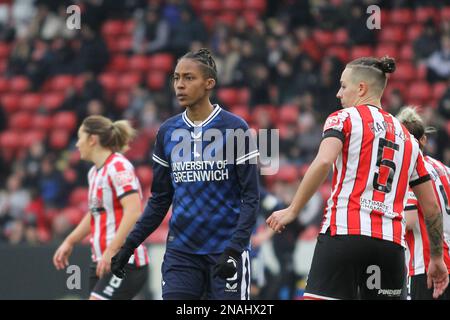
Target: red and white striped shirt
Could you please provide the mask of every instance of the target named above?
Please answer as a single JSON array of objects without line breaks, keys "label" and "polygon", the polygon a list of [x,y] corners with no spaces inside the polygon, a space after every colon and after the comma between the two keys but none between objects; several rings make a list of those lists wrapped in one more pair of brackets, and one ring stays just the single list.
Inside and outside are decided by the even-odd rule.
[{"label": "red and white striped shirt", "polygon": [[[115,236],[123,216],[123,208],[119,200],[129,193],[138,192],[142,200],[142,193],[139,181],[135,174],[133,165],[122,155],[118,153],[113,153],[107,159],[102,167],[98,169],[93,165],[88,174],[89,188],[89,207],[91,215],[91,236],[90,240],[92,252],[92,258],[94,262],[100,260],[104,252]],[[135,251],[133,256],[130,257],[129,263],[134,263],[138,266],[146,265],[149,261],[146,246],[140,245]]]},{"label": "red and white striped shirt", "polygon": [[406,193],[408,189],[408,184],[414,185],[429,180],[429,175],[425,168],[424,161],[417,142],[404,126],[393,116],[381,109],[370,105],[362,105],[337,111],[329,116],[324,126],[324,138],[332,136],[339,138],[343,141],[343,150],[333,165],[332,193],[327,203],[320,233],[325,233],[329,228],[331,235],[364,235],[389,241],[406,246],[404,239],[405,227],[403,212],[406,202]]},{"label": "red and white striped shirt", "polygon": [[[407,244],[406,259],[410,276],[422,274],[427,272],[430,259],[430,251],[429,240],[423,213],[422,209],[418,203],[417,199],[412,191],[409,191],[407,205],[405,209],[407,215],[408,211],[417,209],[418,217],[418,222],[414,225],[412,229],[406,232],[406,240]],[[447,170],[448,168],[440,162],[426,155],[425,160],[426,167],[430,174],[436,196],[440,206],[443,217],[444,235],[443,250],[445,263],[450,274],[450,254],[449,250],[450,244],[450,210],[448,202],[450,194],[450,182]]]}]

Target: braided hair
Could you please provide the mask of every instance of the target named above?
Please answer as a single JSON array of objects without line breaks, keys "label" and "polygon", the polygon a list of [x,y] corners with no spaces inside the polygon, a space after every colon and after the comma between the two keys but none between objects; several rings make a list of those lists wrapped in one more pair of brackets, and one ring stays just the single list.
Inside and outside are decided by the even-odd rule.
[{"label": "braided hair", "polygon": [[178,60],[179,61],[182,59],[191,59],[198,62],[200,65],[203,73],[206,78],[210,78],[214,79],[217,84],[217,71],[216,64],[212,56],[210,51],[206,48],[202,48],[197,51],[193,52],[189,52],[187,53]]}]

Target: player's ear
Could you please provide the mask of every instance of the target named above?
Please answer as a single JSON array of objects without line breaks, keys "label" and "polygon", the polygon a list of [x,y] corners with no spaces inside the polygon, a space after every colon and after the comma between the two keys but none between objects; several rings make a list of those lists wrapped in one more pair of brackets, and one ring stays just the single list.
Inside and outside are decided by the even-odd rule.
[{"label": "player's ear", "polygon": [[99,137],[98,135],[90,134],[89,134],[87,138],[88,144],[88,145],[92,147],[93,146],[97,143],[99,142]]},{"label": "player's ear", "polygon": [[215,86],[216,82],[215,79],[211,78],[208,78],[206,81],[206,89],[208,90],[212,90]]},{"label": "player's ear", "polygon": [[360,97],[364,96],[367,92],[368,90],[368,86],[366,82],[362,81],[360,83],[359,81],[358,90],[358,96]]}]

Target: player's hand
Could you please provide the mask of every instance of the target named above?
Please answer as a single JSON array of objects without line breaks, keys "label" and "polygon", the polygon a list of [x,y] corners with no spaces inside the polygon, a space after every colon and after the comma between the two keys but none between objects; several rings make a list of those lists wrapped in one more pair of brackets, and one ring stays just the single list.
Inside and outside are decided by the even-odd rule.
[{"label": "player's hand", "polygon": [[237,271],[237,264],[240,257],[240,253],[233,249],[227,248],[221,255],[218,259],[217,263],[214,267],[213,272],[215,277],[219,277],[223,279],[226,279],[234,276]]},{"label": "player's hand", "polygon": [[430,290],[433,286],[433,298],[436,299],[443,294],[449,283],[449,277],[447,268],[442,258],[431,258],[428,269],[427,278],[427,285]]},{"label": "player's hand", "polygon": [[273,212],[269,218],[267,218],[266,222],[270,228],[277,232],[280,232],[284,230],[286,225],[290,223],[295,220],[297,216],[296,212],[295,212],[288,207],[288,208]]},{"label": "player's hand", "polygon": [[55,253],[53,257],[53,263],[57,270],[61,270],[66,268],[69,264],[68,258],[69,258],[71,254],[73,249],[73,245],[66,241],[64,241],[58,248]]},{"label": "player's hand", "polygon": [[118,253],[112,257],[111,262],[111,272],[117,277],[121,279],[125,276],[125,272],[124,268],[127,264],[130,258],[134,251],[133,249],[123,246],[122,246]]},{"label": "player's hand", "polygon": [[111,259],[114,254],[114,253],[111,249],[107,248],[101,258],[97,265],[96,274],[99,278],[101,278],[105,275],[111,271]]}]

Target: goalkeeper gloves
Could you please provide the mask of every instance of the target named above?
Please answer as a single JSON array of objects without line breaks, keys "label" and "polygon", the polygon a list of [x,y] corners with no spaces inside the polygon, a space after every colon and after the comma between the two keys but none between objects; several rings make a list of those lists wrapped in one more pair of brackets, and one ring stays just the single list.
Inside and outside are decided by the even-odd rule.
[{"label": "goalkeeper gloves", "polygon": [[226,248],[219,258],[213,270],[215,277],[219,277],[225,279],[235,276],[234,275],[237,271],[237,264],[241,256],[239,252],[235,250],[230,248]]},{"label": "goalkeeper gloves", "polygon": [[122,246],[118,253],[111,259],[111,272],[117,277],[121,279],[125,276],[125,272],[124,268],[127,264],[130,258],[134,251],[135,250],[131,248],[124,245],[125,246]]}]

